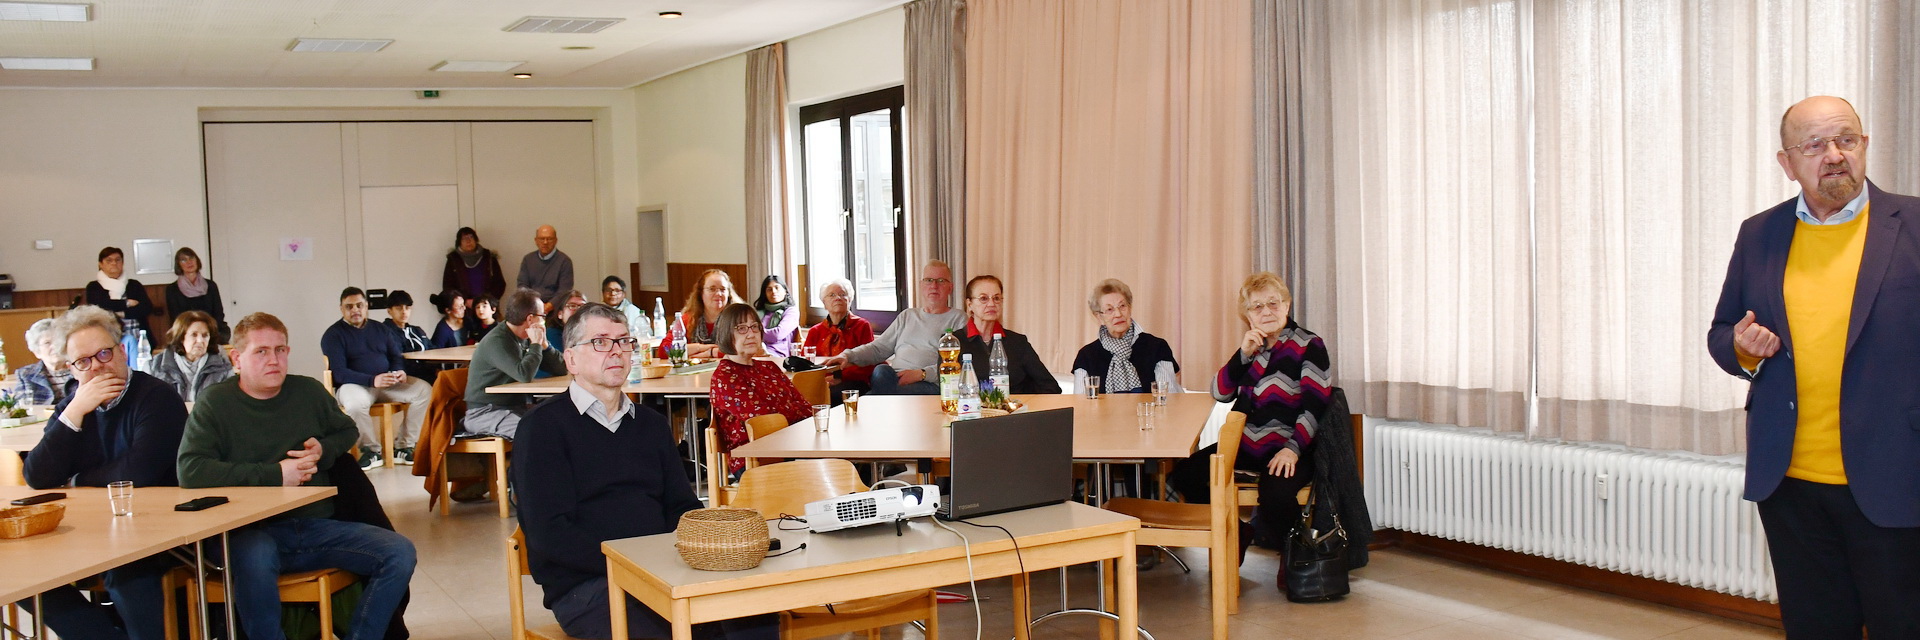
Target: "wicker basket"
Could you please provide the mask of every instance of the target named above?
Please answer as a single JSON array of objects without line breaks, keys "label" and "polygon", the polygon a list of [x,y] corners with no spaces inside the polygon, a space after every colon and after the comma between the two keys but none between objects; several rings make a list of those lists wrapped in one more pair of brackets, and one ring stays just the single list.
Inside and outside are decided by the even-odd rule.
[{"label": "wicker basket", "polygon": [[0,539],[14,539],[27,537],[53,531],[63,518],[66,505],[58,503],[36,505],[4,509],[0,509]]},{"label": "wicker basket", "polygon": [[757,510],[736,508],[706,508],[688,512],[681,517],[676,532],[677,541],[676,546],[683,560],[692,568],[711,571],[734,571],[750,569],[759,565],[764,558],[769,546],[770,534],[765,520]]},{"label": "wicker basket", "polygon": [[644,365],[640,367],[642,379],[656,379],[665,377],[672,369],[671,364],[656,364]]}]

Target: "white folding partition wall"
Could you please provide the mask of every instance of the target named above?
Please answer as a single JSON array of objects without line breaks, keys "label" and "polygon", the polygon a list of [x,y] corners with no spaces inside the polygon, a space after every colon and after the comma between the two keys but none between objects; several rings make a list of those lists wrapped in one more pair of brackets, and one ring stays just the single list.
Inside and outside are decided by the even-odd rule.
[{"label": "white folding partition wall", "polygon": [[[325,328],[338,318],[337,293],[346,286],[407,290],[417,301],[414,323],[430,329],[436,314],[426,298],[440,288],[445,256],[460,225],[476,227],[486,245],[500,253],[505,279],[511,289],[520,258],[531,249],[534,228],[552,223],[576,266],[577,286],[585,290],[597,289],[600,273],[593,123],[582,121],[508,122],[259,122],[209,123],[204,126],[210,245],[207,251],[208,274],[220,283],[230,323],[253,310],[274,313],[289,326],[293,374],[319,376],[318,341]],[[283,240],[306,242],[306,252],[282,256]]]}]

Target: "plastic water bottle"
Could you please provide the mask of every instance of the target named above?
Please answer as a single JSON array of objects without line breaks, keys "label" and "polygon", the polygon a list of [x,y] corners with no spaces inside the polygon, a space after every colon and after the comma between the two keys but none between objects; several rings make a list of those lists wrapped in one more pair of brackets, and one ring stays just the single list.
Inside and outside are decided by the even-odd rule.
[{"label": "plastic water bottle", "polygon": [[676,312],[672,332],[672,337],[669,348],[669,358],[676,367],[686,363],[687,338],[683,312]]},{"label": "plastic water bottle", "polygon": [[995,333],[989,355],[989,379],[983,382],[982,398],[988,408],[1005,409],[1008,397],[1011,393],[1008,360],[1003,345],[1001,333]]},{"label": "plastic water bottle", "polygon": [[121,341],[121,345],[127,356],[127,365],[134,370],[139,370],[139,362],[138,358],[140,354],[138,343],[137,330],[125,330]]},{"label": "plastic water bottle", "polygon": [[981,400],[980,386],[972,365],[971,354],[964,354],[962,358],[962,371],[957,392],[957,416],[962,419],[980,418]]},{"label": "plastic water bottle", "polygon": [[141,371],[150,371],[150,366],[152,355],[151,344],[148,339],[148,332],[140,329],[137,333],[136,347],[138,348],[135,365],[135,369]]},{"label": "plastic water bottle", "polygon": [[961,366],[961,351],[959,341],[950,328],[939,340],[938,349],[940,360],[938,368],[942,410],[949,415],[957,415],[957,393],[960,382]]},{"label": "plastic water bottle", "polygon": [[652,314],[652,335],[657,336],[664,336],[667,330],[662,299],[656,296]]}]

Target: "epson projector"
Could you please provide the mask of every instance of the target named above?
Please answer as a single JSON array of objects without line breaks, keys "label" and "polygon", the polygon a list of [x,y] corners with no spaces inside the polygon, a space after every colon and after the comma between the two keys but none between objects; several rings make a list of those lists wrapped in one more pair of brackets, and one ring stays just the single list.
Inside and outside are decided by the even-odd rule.
[{"label": "epson projector", "polygon": [[849,494],[806,504],[806,521],[810,531],[816,533],[901,521],[915,517],[932,515],[938,510],[941,498],[939,490],[935,485],[902,486]]}]

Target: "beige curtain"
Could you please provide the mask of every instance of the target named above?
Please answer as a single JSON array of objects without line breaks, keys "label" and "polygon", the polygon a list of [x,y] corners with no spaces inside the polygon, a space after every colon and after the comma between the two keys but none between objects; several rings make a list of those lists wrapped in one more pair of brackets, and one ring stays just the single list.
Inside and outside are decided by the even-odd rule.
[{"label": "beige curtain", "polygon": [[[917,0],[906,5],[905,45],[905,71],[906,171],[909,177],[907,225],[914,264],[908,271],[911,277],[918,278],[918,264],[930,259],[948,260],[956,274],[964,274],[966,173],[965,68],[966,8],[965,0]],[[918,286],[908,286],[918,297]]]},{"label": "beige curtain", "polygon": [[746,122],[745,191],[748,283],[736,283],[744,289],[754,289],[765,275],[777,274],[792,287],[795,283],[786,245],[792,231],[789,224],[786,162],[787,140],[787,91],[784,43],[777,43],[748,52],[746,79]]},{"label": "beige curtain", "polygon": [[1207,384],[1242,331],[1233,293],[1250,268],[1252,90],[1250,4],[1201,0],[1148,0],[1124,3],[1016,0],[972,0],[967,11],[967,276],[992,273],[1006,280],[1007,326],[1028,335],[1050,369],[1065,374],[1077,349],[1095,339],[1096,324],[1084,301],[1093,286],[1106,277],[1120,278],[1135,291],[1134,316],[1144,330],[1169,340],[1182,366],[1182,383],[1191,389]]},{"label": "beige curtain", "polygon": [[1253,0],[1253,97],[1254,103],[1253,268],[1277,273],[1287,282],[1293,296],[1292,313],[1297,322],[1331,340],[1333,306],[1337,304],[1332,280],[1333,214],[1329,204],[1334,176],[1323,169],[1330,164],[1333,133],[1326,125],[1331,119],[1326,3],[1316,0]]}]

